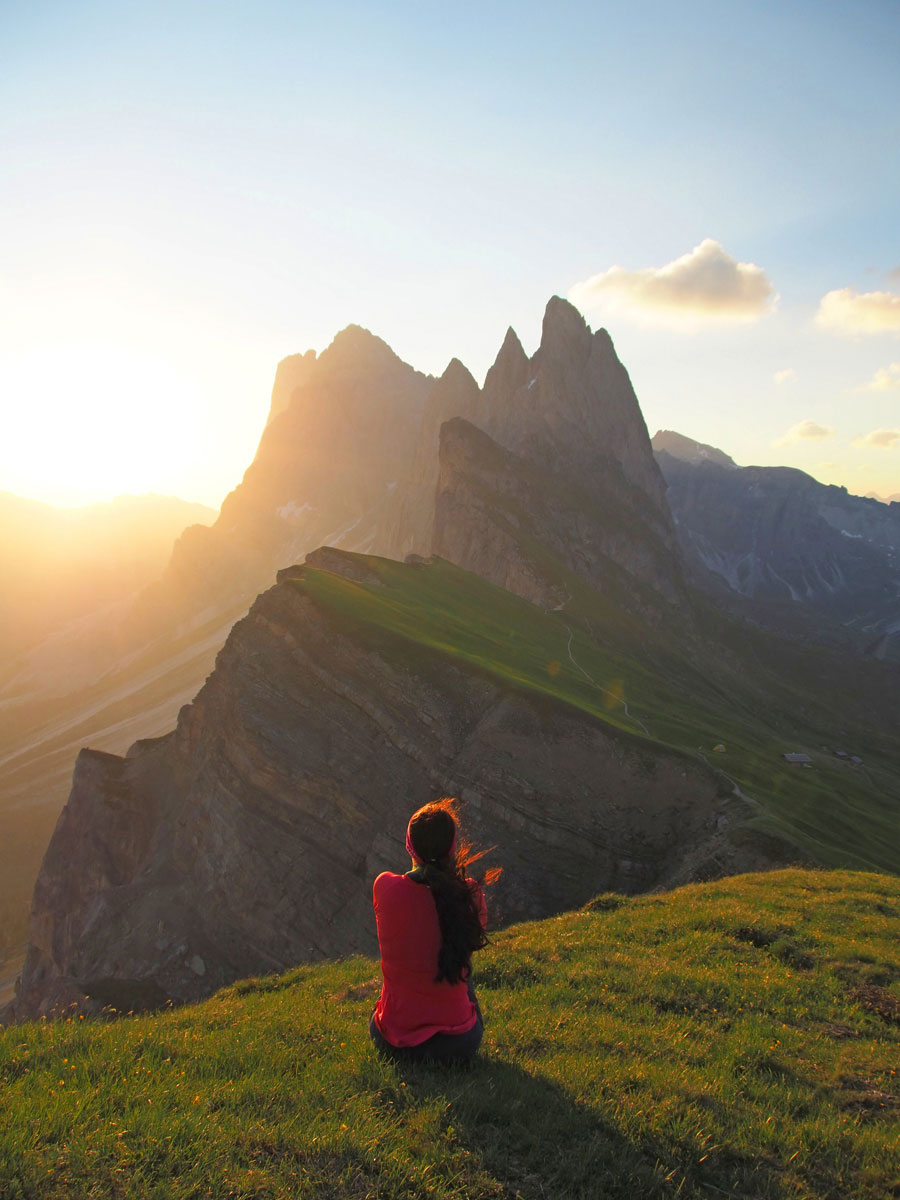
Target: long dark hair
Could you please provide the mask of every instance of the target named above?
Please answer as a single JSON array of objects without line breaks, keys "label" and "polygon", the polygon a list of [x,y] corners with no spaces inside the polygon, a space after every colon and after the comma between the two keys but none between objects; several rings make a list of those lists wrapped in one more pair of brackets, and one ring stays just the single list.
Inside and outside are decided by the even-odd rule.
[{"label": "long dark hair", "polygon": [[456,800],[448,797],[427,804],[413,814],[408,827],[407,845],[417,862],[416,875],[430,887],[435,900],[442,941],[438,956],[436,982],[455,984],[468,977],[472,953],[489,942],[481,924],[478,894],[481,888],[494,882],[501,872],[500,868],[489,869],[480,881],[468,878],[467,868],[489,851],[476,853],[459,836]]}]

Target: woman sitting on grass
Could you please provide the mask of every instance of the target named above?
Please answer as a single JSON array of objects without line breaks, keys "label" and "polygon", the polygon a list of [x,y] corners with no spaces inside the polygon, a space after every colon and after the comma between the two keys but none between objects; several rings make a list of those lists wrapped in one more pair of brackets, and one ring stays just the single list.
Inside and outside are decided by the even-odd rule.
[{"label": "woman sitting on grass", "polygon": [[[383,980],[381,995],[370,1020],[370,1034],[379,1052],[398,1060],[466,1060],[479,1048],[483,1033],[482,1017],[471,981],[471,953],[487,944],[485,903],[481,885],[466,875],[466,867],[481,856],[459,842],[454,800],[444,798],[420,808],[409,821],[405,846],[412,859],[412,870],[402,875],[384,871],[374,882],[373,893]],[[497,868],[487,873],[484,883],[493,882],[500,872]]]}]

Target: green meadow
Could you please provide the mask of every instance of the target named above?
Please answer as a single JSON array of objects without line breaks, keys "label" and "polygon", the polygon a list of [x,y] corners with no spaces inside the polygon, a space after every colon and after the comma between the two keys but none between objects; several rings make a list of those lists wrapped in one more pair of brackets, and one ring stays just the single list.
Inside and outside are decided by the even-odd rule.
[{"label": "green meadow", "polygon": [[[631,621],[624,603],[612,608],[574,576],[564,575],[570,601],[561,611],[546,611],[440,558],[415,567],[372,556],[346,555],[367,568],[366,582],[357,582],[323,569],[302,568],[290,583],[315,601],[344,632],[437,681],[449,663],[482,672],[499,684],[565,704],[603,721],[620,736],[650,751],[660,746],[708,764],[728,792],[737,784],[755,802],[748,808],[745,836],[774,835],[787,844],[786,859],[900,873],[900,786],[895,765],[900,757],[900,737],[874,732],[858,714],[863,708],[854,690],[871,665],[842,659],[826,647],[778,646],[780,672],[763,659],[773,639],[735,626],[712,611],[703,615],[711,635],[707,645],[689,644]],[[810,754],[812,770],[788,765],[781,756],[791,750]],[[865,760],[858,768],[832,753],[844,743]]]},{"label": "green meadow", "polygon": [[151,1015],[27,1024],[0,1032],[0,1193],[5,1199],[325,1197],[560,1200],[661,1197],[883,1200],[900,1194],[900,879],[876,874],[792,869],[685,887],[667,895],[597,897],[584,910],[498,932],[476,961],[476,981],[487,1024],[482,1051],[471,1068],[400,1067],[378,1060],[367,1038],[367,1022],[379,984],[377,962],[361,958],[296,969],[284,976],[242,981],[197,1006]]}]

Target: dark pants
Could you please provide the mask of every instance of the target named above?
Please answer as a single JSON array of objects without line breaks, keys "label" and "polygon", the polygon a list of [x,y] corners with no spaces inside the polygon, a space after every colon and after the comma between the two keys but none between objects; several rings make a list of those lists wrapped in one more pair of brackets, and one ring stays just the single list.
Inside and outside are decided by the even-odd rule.
[{"label": "dark pants", "polygon": [[483,1037],[483,1018],[471,980],[468,984],[469,997],[475,1005],[477,1017],[472,1029],[460,1034],[437,1033],[419,1045],[407,1047],[397,1047],[387,1041],[375,1025],[374,1010],[369,1023],[369,1032],[378,1053],[397,1062],[410,1062],[433,1061],[449,1063],[463,1061],[472,1057],[478,1049]]}]

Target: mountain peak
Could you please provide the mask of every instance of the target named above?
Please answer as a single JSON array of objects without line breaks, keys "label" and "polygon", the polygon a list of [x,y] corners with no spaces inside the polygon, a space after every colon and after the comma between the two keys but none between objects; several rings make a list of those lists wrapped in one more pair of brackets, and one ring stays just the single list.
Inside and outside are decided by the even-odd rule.
[{"label": "mountain peak", "polygon": [[576,355],[581,361],[590,356],[592,340],[590,328],[577,308],[568,301],[558,296],[552,296],[547,305],[543,320],[540,351],[542,355],[552,357]]},{"label": "mountain peak", "polygon": [[507,330],[504,340],[496,359],[486,376],[484,386],[485,391],[514,391],[523,381],[528,368],[529,360],[514,329],[510,326]]},{"label": "mountain peak", "polygon": [[457,357],[453,357],[448,364],[443,373],[439,378],[443,382],[448,384],[468,386],[472,384],[477,388],[475,381],[469,370]]},{"label": "mountain peak", "polygon": [[327,372],[337,371],[376,370],[393,369],[405,365],[388,344],[365,328],[355,324],[350,324],[338,333],[330,344],[319,357],[318,362],[321,369]]},{"label": "mountain peak", "polygon": [[731,457],[713,446],[700,443],[674,431],[658,430],[650,442],[655,453],[664,452],[674,458],[697,465],[706,462],[731,469],[737,469],[737,465]]}]

